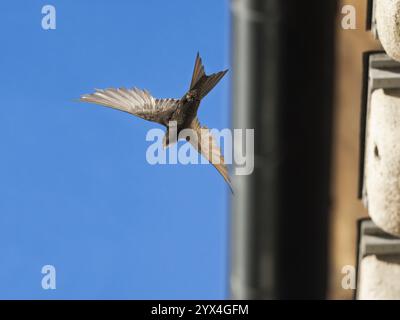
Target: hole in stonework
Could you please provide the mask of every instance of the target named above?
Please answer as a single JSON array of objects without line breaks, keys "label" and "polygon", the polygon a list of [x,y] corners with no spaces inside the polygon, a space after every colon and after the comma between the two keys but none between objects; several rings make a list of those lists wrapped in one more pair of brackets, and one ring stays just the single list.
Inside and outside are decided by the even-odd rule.
[{"label": "hole in stonework", "polygon": [[374,153],[375,159],[376,157],[379,161],[380,159],[380,155],[379,150],[377,145],[375,145],[374,149]]}]

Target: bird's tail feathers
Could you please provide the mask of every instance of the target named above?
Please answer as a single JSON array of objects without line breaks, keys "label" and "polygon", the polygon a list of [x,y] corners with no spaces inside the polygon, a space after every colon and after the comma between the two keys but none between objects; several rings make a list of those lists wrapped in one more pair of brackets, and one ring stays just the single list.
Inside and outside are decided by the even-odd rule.
[{"label": "bird's tail feathers", "polygon": [[193,89],[195,86],[204,75],[205,77],[205,71],[204,66],[202,62],[202,60],[199,54],[198,52],[196,58],[190,86],[190,89]]},{"label": "bird's tail feathers", "polygon": [[202,80],[201,81],[201,85],[197,88],[200,99],[203,99],[218,83],[224,76],[228,71],[229,70],[225,70],[220,72],[209,75],[204,75]]},{"label": "bird's tail feathers", "polygon": [[223,71],[209,75],[206,75],[203,63],[199,53],[197,53],[192,79],[190,86],[190,90],[195,89],[197,90],[199,95],[201,99],[205,97],[217,84],[224,76],[228,71],[228,70]]}]

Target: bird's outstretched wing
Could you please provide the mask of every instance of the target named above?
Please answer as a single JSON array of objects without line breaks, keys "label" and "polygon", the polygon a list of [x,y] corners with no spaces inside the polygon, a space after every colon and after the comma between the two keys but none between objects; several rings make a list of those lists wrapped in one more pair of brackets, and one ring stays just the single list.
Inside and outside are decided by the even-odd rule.
[{"label": "bird's outstretched wing", "polygon": [[228,184],[233,193],[233,187],[229,175],[227,167],[224,162],[224,158],[221,153],[221,151],[210,131],[207,127],[202,127],[197,118],[195,118],[191,125],[191,129],[195,130],[197,134],[197,141],[190,139],[189,141],[197,151],[205,157],[219,172],[223,177]]},{"label": "bird's outstretched wing", "polygon": [[179,100],[175,99],[157,99],[151,96],[151,95],[148,91],[135,88],[130,89],[120,88],[110,88],[102,90],[97,88],[95,93],[81,96],[80,101],[98,104],[120,110],[142,118],[146,120],[156,122],[167,126],[171,115],[178,107]]}]

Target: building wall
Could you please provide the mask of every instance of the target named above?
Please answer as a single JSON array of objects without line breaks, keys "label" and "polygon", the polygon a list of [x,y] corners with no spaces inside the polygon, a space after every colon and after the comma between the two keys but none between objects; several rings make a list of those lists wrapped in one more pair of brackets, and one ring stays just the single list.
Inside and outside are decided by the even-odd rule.
[{"label": "building wall", "polygon": [[[358,174],[360,105],[362,78],[362,52],[381,48],[379,42],[374,39],[371,33],[365,30],[367,0],[341,0],[338,8],[337,35],[337,42],[336,107],[334,154],[334,165],[332,178],[333,188],[331,235],[331,263],[329,296],[334,299],[352,299],[353,291],[342,289],[341,284],[343,276],[341,272],[345,265],[356,265],[356,219],[367,216],[367,212],[357,198]],[[341,20],[343,16],[341,12],[342,7],[348,4],[352,5],[356,8],[357,30],[343,30],[341,26]]]}]

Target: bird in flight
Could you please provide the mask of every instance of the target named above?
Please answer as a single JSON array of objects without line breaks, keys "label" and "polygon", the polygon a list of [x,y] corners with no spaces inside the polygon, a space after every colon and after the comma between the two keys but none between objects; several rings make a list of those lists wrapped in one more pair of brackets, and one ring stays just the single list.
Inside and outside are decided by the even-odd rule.
[{"label": "bird in flight", "polygon": [[183,129],[192,129],[197,138],[187,137],[187,141],[216,168],[228,184],[233,193],[232,186],[227,167],[225,163],[220,149],[210,131],[207,127],[201,125],[197,116],[198,109],[201,101],[216,85],[224,76],[228,70],[206,75],[202,61],[198,52],[196,57],[194,69],[189,90],[185,93],[181,99],[172,99],[174,98],[160,99],[154,98],[147,90],[143,90],[136,88],[129,89],[123,88],[96,89],[94,93],[81,96],[80,101],[98,104],[120,110],[150,121],[158,123],[165,126],[167,130],[163,142],[165,148],[176,142],[176,139],[170,142],[170,124],[174,122],[176,133],[175,138]]}]

